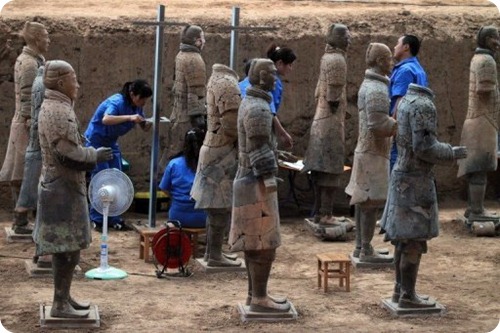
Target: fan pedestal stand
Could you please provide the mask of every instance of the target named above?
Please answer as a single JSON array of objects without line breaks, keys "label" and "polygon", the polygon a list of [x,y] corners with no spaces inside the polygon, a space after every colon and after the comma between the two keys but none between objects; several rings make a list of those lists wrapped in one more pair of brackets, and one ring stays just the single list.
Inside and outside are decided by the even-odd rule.
[{"label": "fan pedestal stand", "polygon": [[85,277],[90,279],[101,280],[108,280],[123,279],[127,277],[127,273],[125,271],[112,267],[108,265],[108,248],[107,244],[108,234],[108,221],[109,203],[103,205],[103,228],[101,238],[101,260],[100,267],[90,270],[85,273]]},{"label": "fan pedestal stand", "polygon": [[40,328],[65,329],[77,329],[100,328],[100,318],[98,309],[97,305],[91,304],[89,316],[85,318],[62,318],[52,317],[50,314],[51,309],[51,305],[40,304]]}]

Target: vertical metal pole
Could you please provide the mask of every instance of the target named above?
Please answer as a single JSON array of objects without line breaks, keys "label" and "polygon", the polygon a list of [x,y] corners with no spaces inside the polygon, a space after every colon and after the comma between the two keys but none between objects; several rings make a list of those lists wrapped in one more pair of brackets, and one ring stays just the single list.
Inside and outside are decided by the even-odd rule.
[{"label": "vertical metal pole", "polygon": [[158,22],[159,24],[156,29],[156,39],[155,62],[154,82],[153,101],[153,135],[151,152],[150,175],[149,215],[148,224],[150,228],[154,228],[156,225],[156,211],[157,197],[158,177],[157,173],[158,165],[157,166],[159,149],[159,122],[161,107],[161,84],[163,56],[164,42],[164,27],[163,23],[165,19],[165,5],[158,5]]},{"label": "vertical metal pole", "polygon": [[236,6],[232,8],[232,18],[231,22],[232,30],[231,28],[230,55],[230,68],[236,71],[238,54],[238,30],[236,29],[239,25],[239,20],[240,8]]}]

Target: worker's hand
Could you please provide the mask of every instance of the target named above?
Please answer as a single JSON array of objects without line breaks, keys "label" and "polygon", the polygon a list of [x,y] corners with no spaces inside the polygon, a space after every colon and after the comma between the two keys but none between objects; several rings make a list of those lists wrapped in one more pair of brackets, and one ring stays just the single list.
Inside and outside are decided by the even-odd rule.
[{"label": "worker's hand", "polygon": [[462,159],[467,157],[467,148],[464,146],[454,146],[453,148],[452,146],[453,155],[454,159]]},{"label": "worker's hand", "polygon": [[129,117],[129,121],[136,123],[141,123],[145,120],[144,119],[141,115],[137,114],[133,114],[135,115],[130,115]]},{"label": "worker's hand", "polygon": [[293,148],[293,140],[291,136],[285,131],[286,132],[284,132],[280,134],[280,138],[284,145],[286,149],[290,149]]},{"label": "worker's hand", "polygon": [[298,158],[291,153],[286,151],[278,150],[278,159],[284,161],[294,163],[298,161]]},{"label": "worker's hand", "polygon": [[97,152],[97,163],[98,163],[110,160],[113,158],[113,153],[111,148],[107,147],[101,147],[96,150]]}]

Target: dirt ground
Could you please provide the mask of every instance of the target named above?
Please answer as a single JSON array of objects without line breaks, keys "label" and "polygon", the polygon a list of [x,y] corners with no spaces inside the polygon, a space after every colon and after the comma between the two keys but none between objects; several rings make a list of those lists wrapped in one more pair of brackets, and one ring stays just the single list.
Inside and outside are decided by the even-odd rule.
[{"label": "dirt ground", "polygon": [[[299,313],[298,321],[275,323],[242,323],[236,309],[237,303],[244,301],[246,294],[246,273],[226,273],[206,274],[197,263],[191,260],[189,268],[194,274],[186,278],[156,278],[154,265],[138,258],[138,234],[134,231],[109,233],[110,265],[125,270],[129,275],[127,279],[115,281],[86,280],[81,274],[75,278],[72,290],[77,298],[90,300],[99,307],[102,322],[100,332],[196,332],[200,331],[229,332],[243,331],[254,332],[421,332],[490,332],[498,325],[499,315],[498,287],[500,256],[499,238],[475,238],[455,219],[462,210],[455,201],[441,204],[440,219],[442,228],[440,237],[429,242],[429,253],[423,256],[417,287],[419,292],[431,295],[446,307],[447,313],[442,317],[394,318],[380,306],[381,299],[391,296],[394,277],[392,270],[354,271],[351,280],[352,290],[348,293],[340,290],[336,283],[331,283],[328,294],[317,288],[315,254],[326,252],[349,253],[353,248],[353,242],[323,242],[314,237],[306,228],[301,217],[282,219],[282,245],[278,250],[269,285],[270,291],[275,294],[287,295]],[[10,225],[8,212],[0,211],[0,258],[0,321],[11,333],[44,332],[39,326],[39,303],[51,303],[53,287],[51,278],[29,278],[23,262],[32,257],[34,244],[7,243],[3,229]],[[82,252],[81,267],[84,272],[99,266],[99,235],[94,231],[92,247]],[[147,223],[147,215],[128,214],[127,221]],[[382,242],[380,235],[375,234],[374,246],[388,248],[393,251],[391,246]],[[489,209],[498,209],[498,202],[488,202]]]},{"label": "dirt ground", "polygon": [[[195,262],[188,265],[194,274],[187,278],[156,279],[153,264],[139,259],[138,234],[133,231],[110,233],[110,265],[123,269],[129,273],[128,279],[117,281],[92,281],[77,275],[72,290],[77,298],[90,300],[99,307],[102,324],[100,329],[81,331],[124,332],[195,332],[202,331],[225,332],[451,332],[489,332],[498,325],[500,317],[498,282],[500,278],[500,247],[498,238],[475,238],[456,219],[466,202],[446,199],[440,206],[441,236],[429,242],[429,253],[423,256],[417,287],[419,292],[433,296],[446,307],[447,313],[442,317],[394,318],[379,306],[381,299],[391,295],[394,276],[392,270],[354,271],[351,280],[352,289],[348,294],[333,286],[327,294],[317,288],[315,254],[330,251],[349,253],[354,246],[352,240],[340,243],[322,242],[310,234],[303,224],[303,216],[282,218],[282,246],[278,249],[269,286],[272,294],[287,295],[299,313],[298,321],[283,323],[241,323],[235,306],[246,297],[246,273],[205,274]],[[405,11],[435,20],[436,31],[457,31],[456,36],[473,34],[470,28],[461,31],[461,18],[471,16],[489,18],[499,10],[487,1],[448,0],[326,1],[239,1],[171,0],[165,3],[167,17],[177,20],[196,20],[208,26],[211,20],[229,20],[231,7],[238,4],[249,23],[270,24],[276,23],[286,27],[282,33],[297,33],[297,38],[304,38],[308,18],[314,17],[317,22],[330,22],[338,16],[351,17],[363,27],[365,17],[385,13],[380,22],[383,31],[404,19]],[[44,332],[39,326],[39,303],[51,303],[53,288],[51,278],[29,279],[23,263],[34,254],[34,244],[8,243],[2,229],[10,225],[10,209],[0,206],[0,322],[13,333]],[[53,20],[84,17],[90,26],[99,24],[101,18],[156,17],[158,1],[148,0],[83,0],[79,1],[55,0],[13,0],[1,12],[2,18],[47,17]],[[95,233],[91,248],[82,252],[81,269],[86,271],[99,265],[99,234]],[[128,222],[147,221],[147,216],[129,213],[126,217]],[[394,250],[376,234],[373,245]],[[488,208],[499,210],[498,201],[488,201]],[[303,17],[288,23],[287,17]],[[395,15],[387,20],[387,12]]]}]

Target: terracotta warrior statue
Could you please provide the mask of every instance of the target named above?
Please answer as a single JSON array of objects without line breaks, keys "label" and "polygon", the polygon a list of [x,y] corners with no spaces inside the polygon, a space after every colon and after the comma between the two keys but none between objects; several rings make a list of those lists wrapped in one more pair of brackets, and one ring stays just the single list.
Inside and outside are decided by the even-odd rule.
[{"label": "terracotta warrior statue", "polygon": [[500,48],[500,39],[498,29],[492,26],[483,26],[477,34],[477,48],[471,62],[470,69],[468,113],[462,129],[461,144],[467,146],[469,152],[467,158],[459,162],[458,178],[465,175],[468,182],[468,207],[465,215],[470,221],[497,220],[500,217],[483,209],[487,178],[487,172],[497,170],[498,133],[499,92],[497,65],[495,61],[495,54]]},{"label": "terracotta warrior statue", "polygon": [[389,153],[391,138],[396,132],[397,123],[389,114],[390,101],[388,93],[389,80],[387,76],[391,73],[392,63],[392,54],[389,48],[385,44],[371,43],[368,47],[366,55],[366,61],[368,68],[365,73],[365,78],[360,88],[358,95],[359,123],[359,133],[357,145],[354,154],[354,161],[350,181],[345,192],[351,196],[350,205],[356,205],[356,246],[352,256],[359,258],[361,262],[391,262],[393,257],[379,254],[373,249],[371,242],[375,229],[378,212],[384,206],[387,195],[389,172]]},{"label": "terracotta warrior statue", "polygon": [[281,242],[279,227],[280,223],[278,205],[276,176],[278,169],[276,154],[276,140],[272,125],[273,119],[269,104],[271,100],[269,93],[274,87],[277,70],[271,59],[254,59],[249,70],[249,79],[251,86],[246,89],[247,95],[240,105],[238,113],[238,142],[239,152],[238,169],[233,186],[233,199],[232,222],[229,237],[229,245],[232,252],[244,251],[245,261],[248,273],[248,296],[246,304],[250,306],[250,311],[261,312],[288,312],[291,304],[285,299],[272,297],[267,293],[267,286],[272,264],[275,258],[276,248],[280,246]]},{"label": "terracotta warrior statue", "polygon": [[42,24],[35,22],[26,22],[21,34],[27,44],[23,49],[22,53],[17,58],[14,71],[15,92],[16,100],[16,109],[11,124],[9,139],[6,156],[0,174],[0,182],[9,183],[11,190],[13,199],[16,206],[13,229],[15,233],[24,234],[31,234],[32,229],[28,227],[27,212],[30,207],[21,207],[17,206],[18,195],[23,177],[25,161],[25,155],[29,140],[30,134],[32,107],[31,99],[32,95],[32,85],[37,73],[38,68],[44,64],[45,60],[43,55],[48,51],[48,47],[50,42],[46,28]]},{"label": "terracotta warrior statue", "polygon": [[335,191],[341,190],[341,176],[343,172],[345,155],[344,126],[347,105],[346,98],[346,81],[347,69],[345,57],[351,39],[349,29],[343,24],[333,24],[329,28],[326,38],[326,48],[320,64],[320,74],[315,93],[317,105],[315,115],[311,126],[309,142],[304,161],[304,171],[311,171],[315,193],[316,200],[315,215],[314,219],[315,223],[338,225],[340,223],[332,215]]},{"label": "terracotta warrior statue", "polygon": [[205,44],[204,32],[201,27],[194,25],[188,25],[182,30],[180,49],[175,60],[175,73],[173,91],[174,106],[170,118],[172,127],[169,132],[168,148],[161,158],[160,167],[162,170],[170,158],[180,152],[184,145],[184,134],[191,128],[196,127],[205,129],[206,104],[206,67],[201,52]]},{"label": "terracotta warrior statue", "polygon": [[420,262],[422,254],[427,252],[427,241],[439,235],[437,199],[433,171],[434,164],[449,164],[458,159],[465,158],[468,150],[462,146],[453,147],[448,144],[439,142],[436,137],[437,123],[436,110],[433,101],[433,94],[430,89],[414,84],[410,84],[407,94],[403,97],[398,109],[398,127],[396,137],[398,156],[390,178],[388,197],[381,221],[381,233],[385,233],[385,240],[390,241],[395,247],[394,257],[396,282],[392,299],[401,308],[411,308],[434,307],[436,302],[417,296],[415,289]]},{"label": "terracotta warrior statue", "polygon": [[196,201],[195,208],[205,210],[207,214],[207,253],[206,257],[208,266],[240,266],[241,262],[237,260],[231,260],[225,257],[222,252],[222,245],[226,228],[230,225],[233,194],[232,187],[238,164],[237,131],[237,120],[238,110],[241,100],[237,74],[227,66],[219,64],[215,64],[212,69],[212,73],[207,86],[207,132],[200,153],[197,171],[191,193],[192,198]]},{"label": "terracotta warrior statue", "polygon": [[91,230],[86,192],[85,172],[93,169],[96,163],[112,159],[112,148],[103,148],[83,147],[82,137],[78,131],[78,122],[73,107],[79,88],[74,70],[67,62],[59,60],[46,62],[43,82],[46,90],[39,117],[39,136],[43,165],[40,183],[37,217],[33,237],[37,247],[37,256],[52,254],[52,267],[54,279],[54,297],[50,314],[52,317],[75,318],[88,316],[90,304],[78,302],[70,296],[70,291],[74,270],[79,261],[80,251],[89,247],[91,240]]}]

